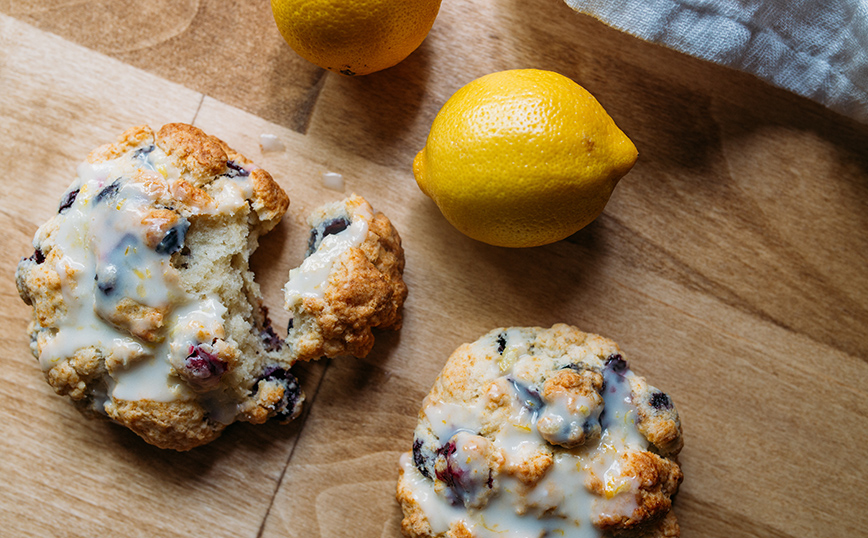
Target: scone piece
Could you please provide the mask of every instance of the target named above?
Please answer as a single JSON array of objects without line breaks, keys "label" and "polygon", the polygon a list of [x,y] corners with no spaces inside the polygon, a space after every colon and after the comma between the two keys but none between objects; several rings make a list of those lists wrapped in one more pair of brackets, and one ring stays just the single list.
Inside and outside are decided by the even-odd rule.
[{"label": "scone piece", "polygon": [[59,203],[58,213],[36,231],[33,255],[20,261],[15,279],[22,299],[32,306],[31,347],[54,390],[70,396],[85,413],[107,416],[159,447],[186,450],[215,439],[227,425],[237,420],[261,423],[273,416],[289,420],[298,414],[304,396],[291,372],[289,348],[273,333],[248,261],[261,235],[273,228],[287,209],[290,200],[269,174],[219,140],[185,124],[167,124],[155,133],[146,125],[127,130],[116,142],[94,150],[77,169],[77,177]]},{"label": "scone piece", "polygon": [[497,328],[472,344],[463,345],[453,353],[422,405],[411,451],[402,455],[397,497],[404,512],[402,527],[406,536],[459,538],[508,536],[540,538],[546,536],[609,537],[676,537],[681,534],[670,505],[683,476],[675,457],[682,446],[680,420],[670,397],[634,374],[614,342],[560,323],[550,328]]},{"label": "scone piece", "polygon": [[365,357],[375,343],[372,328],[399,329],[401,324],[401,307],[407,295],[407,288],[403,280],[404,256],[399,235],[385,215],[375,211],[364,198],[354,195],[344,200],[326,205],[314,211],[308,219],[311,231],[307,255],[300,267],[291,270],[285,289],[285,307],[291,314],[287,339],[295,359],[307,360],[344,355]]}]

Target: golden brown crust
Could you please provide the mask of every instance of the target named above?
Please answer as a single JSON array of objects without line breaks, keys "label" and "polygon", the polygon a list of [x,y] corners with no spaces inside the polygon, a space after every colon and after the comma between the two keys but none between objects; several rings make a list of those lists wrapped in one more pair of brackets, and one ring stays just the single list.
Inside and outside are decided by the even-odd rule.
[{"label": "golden brown crust", "polygon": [[371,327],[390,327],[394,322],[396,315],[392,299],[393,291],[387,278],[373,266],[367,258],[357,249],[350,249],[336,264],[324,295],[325,301],[324,308],[317,317],[323,334],[323,347],[325,354],[330,356],[345,353],[361,357],[365,357],[375,343]]},{"label": "golden brown crust", "polygon": [[588,370],[584,370],[580,372],[570,369],[564,369],[546,380],[543,388],[542,397],[547,400],[552,400],[560,394],[572,394],[590,398],[599,397],[599,393],[603,385],[603,377],[597,372]]},{"label": "golden brown crust", "polygon": [[[49,327],[66,314],[66,307],[63,301],[61,279],[57,272],[50,269],[50,264],[39,264],[30,264],[30,270],[25,273],[19,272],[17,276],[17,282],[20,294],[26,303],[32,305],[34,309],[34,318],[41,327]],[[60,254],[59,249],[55,249],[48,255],[54,259]]]},{"label": "golden brown crust", "polygon": [[456,521],[450,525],[450,529],[447,533],[447,538],[474,538],[472,533],[462,521]]},{"label": "golden brown crust", "polygon": [[181,451],[186,451],[214,440],[221,434],[224,426],[207,420],[205,410],[197,403],[192,401],[172,402],[158,402],[147,400],[136,401],[114,400],[106,403],[105,410],[111,418],[130,429],[149,443],[162,448],[169,448]]},{"label": "golden brown crust", "polygon": [[661,454],[674,456],[679,453],[683,445],[683,441],[680,420],[673,409],[653,409],[648,406],[638,406],[638,417],[637,426],[639,430],[651,443],[655,445]]},{"label": "golden brown crust", "polygon": [[172,123],[164,125],[156,134],[155,142],[174,162],[181,171],[190,175],[193,186],[200,187],[208,180],[225,172],[229,157],[224,149],[225,145],[220,140],[206,134],[199,129],[190,125],[181,123]]},{"label": "golden brown crust", "polygon": [[524,484],[531,487],[541,480],[553,463],[553,457],[550,450],[540,450],[521,460],[511,464],[507,464],[504,469],[506,473],[513,475],[517,478]]},{"label": "golden brown crust", "polygon": [[[220,139],[206,134],[197,128],[186,124],[174,123],[163,126],[156,135],[156,144],[170,156],[181,170],[188,173],[193,187],[201,187],[209,178],[228,172],[227,162],[232,161],[238,165],[254,168],[249,172],[253,190],[251,206],[263,224],[262,234],[269,231],[284,215],[289,205],[289,198],[285,192],[264,169],[255,167],[250,160],[235,151]],[[173,197],[190,199],[192,205],[201,205],[205,202],[200,194],[191,191],[182,182],[173,189]]]},{"label": "golden brown crust", "polygon": [[47,382],[61,395],[68,395],[74,400],[80,400],[88,396],[91,383],[105,374],[105,369],[102,354],[96,349],[92,347],[79,349],[69,360],[58,365],[46,372]]},{"label": "golden brown crust", "polygon": [[[367,258],[381,273],[387,276],[392,289],[391,299],[392,303],[392,315],[387,323],[383,322],[379,327],[384,328],[400,329],[402,321],[401,308],[408,294],[407,286],[403,280],[403,273],[405,265],[404,253],[400,237],[397,231],[386,216],[382,212],[377,212],[371,222],[369,230],[369,238],[361,247]],[[376,237],[370,237],[371,233]]]},{"label": "golden brown crust", "polygon": [[401,325],[401,309],[407,294],[407,287],[403,281],[404,255],[399,235],[387,217],[379,212],[371,216],[371,207],[363,198],[354,195],[341,203],[351,219],[367,219],[368,234],[358,247],[348,248],[332,265],[322,298],[302,297],[298,304],[287,303],[287,307],[293,312],[294,326],[290,333],[297,359],[307,360],[344,355],[363,357],[369,353],[374,343],[373,328],[398,330]]},{"label": "golden brown crust", "polygon": [[251,172],[250,177],[255,194],[252,204],[252,208],[257,214],[263,223],[268,223],[264,228],[264,232],[270,230],[282,217],[288,208],[290,201],[284,190],[277,184],[269,173],[261,168],[256,168]]},{"label": "golden brown crust", "polygon": [[604,533],[604,537],[619,538],[680,538],[680,528],[675,513],[670,511],[653,525],[636,529],[622,530],[617,530]]},{"label": "golden brown crust", "polygon": [[151,128],[146,125],[140,125],[131,128],[120,135],[114,143],[106,144],[94,150],[88,155],[87,160],[90,163],[106,161],[117,158],[130,149],[146,143],[153,143],[154,139],[154,134]]},{"label": "golden brown crust", "polygon": [[[545,381],[541,395],[543,401],[547,403],[559,403],[572,412],[588,416],[603,405],[601,394],[604,383],[602,375],[597,372],[589,370],[577,371],[567,367]],[[539,432],[548,442],[570,448],[582,445],[590,439],[598,437],[600,433],[600,429],[596,424],[586,430],[578,429],[566,435],[562,432],[563,426],[560,417],[552,417],[544,414],[537,423],[537,428]]]},{"label": "golden brown crust", "polygon": [[128,297],[124,297],[118,301],[112,311],[100,310],[100,317],[115,326],[147,342],[158,342],[164,340],[165,336],[162,330],[166,316],[169,311],[169,306],[155,307],[144,305]]},{"label": "golden brown crust", "polygon": [[[396,494],[396,499],[401,505],[404,515],[401,525],[404,535],[412,538],[416,538],[433,536],[430,525],[421,508],[414,498],[412,492],[403,479],[399,479]],[[402,467],[400,471],[401,478],[403,478],[404,471]]]},{"label": "golden brown crust", "polygon": [[[643,526],[664,516],[671,508],[671,496],[675,494],[683,478],[682,472],[675,462],[646,451],[630,451],[621,456],[621,476],[632,478],[635,485],[635,507],[631,505],[632,511],[625,513],[614,510],[607,510],[601,513],[594,523],[598,528],[605,530],[628,530]],[[596,494],[604,498],[605,494],[602,482],[598,479],[589,481],[588,487]]]}]

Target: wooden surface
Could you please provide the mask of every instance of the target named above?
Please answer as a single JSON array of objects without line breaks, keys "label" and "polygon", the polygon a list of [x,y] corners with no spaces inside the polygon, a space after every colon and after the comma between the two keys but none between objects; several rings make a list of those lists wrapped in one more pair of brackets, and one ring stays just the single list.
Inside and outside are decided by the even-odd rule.
[{"label": "wooden surface", "polygon": [[[409,449],[419,405],[452,349],[498,326],[570,323],[619,341],[638,372],[672,395],[684,421],[685,447],[680,457],[686,478],[674,506],[685,536],[722,537],[868,536],[864,499],[868,462],[868,129],[751,77],[636,40],[571,11],[559,0],[445,0],[432,32],[419,50],[394,69],[361,78],[343,78],[306,63],[284,44],[272,22],[268,2],[202,0],[78,2],[0,0],[0,242],[0,488],[0,536],[398,537],[401,513],[393,497],[400,453]],[[334,171],[391,217],[405,241],[409,294],[401,333],[382,333],[368,358],[317,362],[300,369],[308,399],[305,418],[288,426],[236,424],[211,445],[182,454],[152,448],[118,425],[86,420],[49,388],[27,346],[28,307],[17,297],[13,274],[19,258],[30,254],[33,233],[51,214],[86,152],[139,122],[159,126],[168,121],[188,121],[222,138],[271,172],[293,199],[285,221],[264,241],[253,262],[278,327],[285,325],[280,289],[289,269],[300,262],[307,233],[302,220],[311,208],[341,196],[321,186],[322,172]],[[476,243],[452,229],[414,183],[410,166],[440,105],[459,87],[485,73],[519,66],[558,70],[594,93],[640,150],[639,163],[617,188],[602,217],[566,241],[533,250],[507,250]],[[259,135],[276,134],[287,150],[262,154]]]}]

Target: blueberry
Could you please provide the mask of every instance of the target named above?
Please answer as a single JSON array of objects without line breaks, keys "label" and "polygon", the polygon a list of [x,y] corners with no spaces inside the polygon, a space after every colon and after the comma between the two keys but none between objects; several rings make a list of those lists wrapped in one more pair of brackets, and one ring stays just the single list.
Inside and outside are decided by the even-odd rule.
[{"label": "blueberry", "polygon": [[76,199],[76,198],[80,191],[80,189],[76,189],[66,194],[62,200],[59,206],[58,213],[63,213],[72,206]]},{"label": "blueberry", "polygon": [[312,229],[309,237],[308,244],[308,248],[305,256],[310,256],[316,249],[318,238],[318,233],[316,229]]},{"label": "blueberry", "polygon": [[446,458],[447,465],[441,470],[436,470],[436,477],[453,490],[458,484],[463,473],[460,468],[456,467],[453,463],[450,458],[456,451],[456,446],[454,441],[449,441],[437,451],[438,455]]},{"label": "blueberry", "polygon": [[226,164],[228,170],[226,173],[222,174],[231,178],[240,177],[245,177],[249,176],[250,172],[245,169],[240,165],[232,160],[228,160]]},{"label": "blueberry", "polygon": [[482,462],[478,461],[472,461],[468,453],[459,453],[454,435],[452,440],[443,445],[437,452],[438,463],[435,468],[436,478],[444,483],[449,489],[446,496],[454,506],[479,506],[480,501],[485,502],[486,493],[485,488],[494,489],[494,477],[491,467],[481,468]]},{"label": "blueberry", "polygon": [[497,352],[502,355],[505,349],[506,345],[506,337],[505,333],[500,333],[497,338],[497,343],[498,345]]},{"label": "blueberry", "polygon": [[349,226],[349,222],[345,219],[341,217],[341,218],[332,219],[326,223],[323,228],[323,232],[322,236],[325,237],[331,235],[337,234],[345,230]]},{"label": "blueberry", "polygon": [[276,351],[280,350],[283,344],[283,340],[274,332],[271,321],[269,317],[269,309],[264,305],[260,305],[260,311],[262,319],[260,333],[260,337],[267,351]]},{"label": "blueberry", "polygon": [[182,218],[180,222],[168,230],[163,238],[154,250],[159,254],[166,254],[170,255],[178,251],[183,245],[190,222]]},{"label": "blueberry", "polygon": [[606,360],[605,367],[617,374],[622,375],[628,370],[627,362],[623,359],[621,355],[617,353],[612,353]]},{"label": "blueberry", "polygon": [[104,188],[95,196],[94,200],[94,204],[98,204],[104,200],[114,198],[117,194],[120,186],[121,178],[119,178]]},{"label": "blueberry", "polygon": [[280,350],[283,344],[282,340],[278,337],[269,323],[262,329],[260,335],[262,340],[266,347],[266,351],[276,351]]},{"label": "blueberry", "polygon": [[422,454],[421,449],[423,445],[422,441],[415,438],[413,446],[413,457],[414,463],[417,468],[423,476],[427,478],[431,478],[430,474],[427,467],[427,462],[425,456]]},{"label": "blueberry", "polygon": [[345,230],[350,224],[346,218],[338,217],[321,223],[318,227],[312,230],[309,238],[307,256],[311,255],[319,245],[322,239],[330,235],[335,235]]},{"label": "blueberry", "polygon": [[649,402],[652,407],[659,410],[667,409],[667,410],[672,408],[672,404],[671,400],[668,395],[662,392],[656,392],[652,394]]},{"label": "blueberry", "polygon": [[292,373],[285,369],[278,366],[268,366],[253,387],[252,394],[255,396],[258,391],[260,381],[273,382],[282,385],[284,390],[282,399],[275,409],[276,413],[275,417],[281,420],[290,420],[296,417],[300,411],[300,401],[302,397],[302,391],[297,379]]},{"label": "blueberry", "polygon": [[102,293],[106,295],[110,295],[114,290],[114,285],[115,284],[111,283],[98,282],[97,286]]},{"label": "blueberry", "polygon": [[537,390],[522,383],[509,376],[506,379],[511,382],[518,397],[524,407],[533,411],[541,410],[544,404]]},{"label": "blueberry", "polygon": [[117,286],[118,275],[117,267],[111,264],[107,264],[99,268],[98,272],[95,274],[94,279],[96,281],[98,289],[105,295],[110,295]]},{"label": "blueberry", "polygon": [[139,148],[133,153],[133,158],[136,159],[145,160],[148,155],[155,150],[155,145],[151,144],[151,145],[145,147]]},{"label": "blueberry", "polygon": [[215,377],[218,378],[226,372],[227,363],[214,354],[204,350],[199,346],[190,346],[189,355],[186,357],[184,365],[194,378],[201,380],[207,380]]},{"label": "blueberry", "polygon": [[604,379],[603,390],[604,408],[600,417],[600,422],[603,429],[607,429],[611,426],[612,421],[607,412],[608,410],[609,398],[628,398],[632,401],[633,395],[627,378],[624,374],[629,371],[629,367],[621,355],[617,353],[614,353],[607,358],[602,374]]}]

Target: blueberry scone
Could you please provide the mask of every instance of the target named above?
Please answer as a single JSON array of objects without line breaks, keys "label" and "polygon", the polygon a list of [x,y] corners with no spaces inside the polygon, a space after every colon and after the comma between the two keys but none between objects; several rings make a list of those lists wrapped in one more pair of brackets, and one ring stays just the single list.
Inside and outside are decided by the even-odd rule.
[{"label": "blueberry scone", "polygon": [[290,200],[269,174],[218,140],[187,124],[168,124],[155,133],[145,125],[128,130],[116,142],[94,150],[77,170],[77,177],[60,202],[57,214],[36,231],[33,255],[20,261],[15,279],[22,299],[34,308],[30,325],[31,347],[52,387],[60,394],[70,396],[85,414],[106,416],[126,426],[154,445],[183,451],[214,440],[228,424],[240,420],[259,424],[273,417],[287,422],[299,414],[304,396],[290,369],[297,355],[273,330],[248,261],[260,238],[281,220]]},{"label": "blueberry scone", "polygon": [[471,344],[462,345],[453,353],[422,405],[411,451],[401,456],[397,498],[404,512],[403,531],[409,537],[493,537],[536,538],[552,536],[597,537],[676,537],[681,534],[670,505],[683,476],[675,457],[682,447],[680,420],[670,397],[633,373],[614,342],[560,323],[550,328],[500,328]]},{"label": "blueberry scone", "polygon": [[306,258],[299,267],[291,270],[285,289],[285,308],[291,312],[287,341],[291,342],[294,358],[305,360],[342,355],[366,356],[375,342],[371,328],[398,329],[401,324],[401,307],[407,295],[407,288],[402,278],[404,259],[400,238],[389,220],[383,213],[374,211],[368,202],[359,196],[353,195],[345,200],[324,206],[314,211],[308,219],[311,231]]}]

